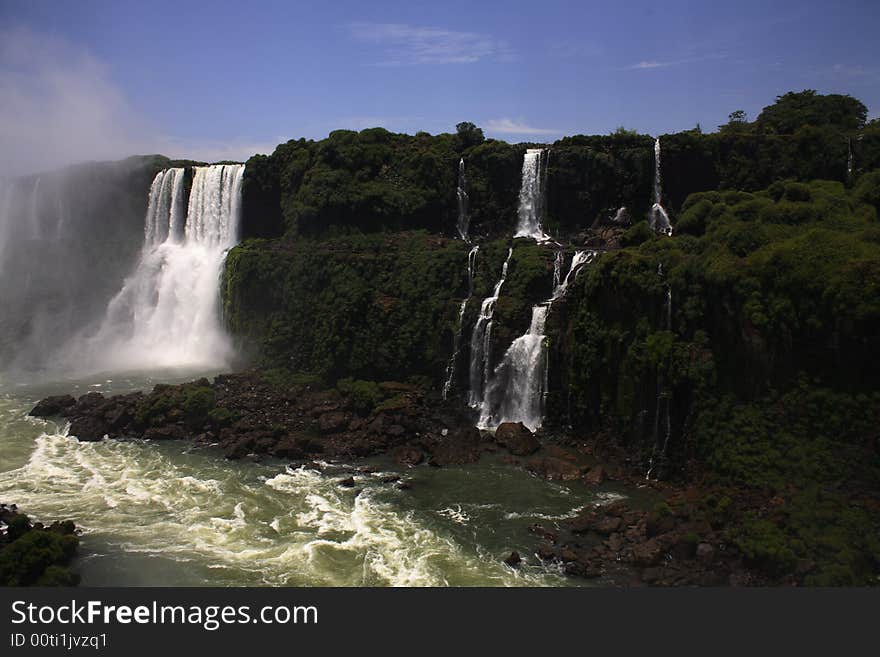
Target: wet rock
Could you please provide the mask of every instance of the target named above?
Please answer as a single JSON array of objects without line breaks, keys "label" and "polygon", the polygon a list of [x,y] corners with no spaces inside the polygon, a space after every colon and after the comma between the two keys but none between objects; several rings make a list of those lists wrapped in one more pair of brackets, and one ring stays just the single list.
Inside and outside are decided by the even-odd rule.
[{"label": "wet rock", "polygon": [[187,434],[181,426],[172,424],[148,429],[143,433],[143,438],[147,440],[182,440],[186,438]]},{"label": "wet rock", "polygon": [[70,426],[69,435],[76,437],[79,441],[100,441],[108,434],[109,428],[105,422],[101,419],[96,417],[86,415],[83,415],[72,418]]},{"label": "wet rock", "polygon": [[76,400],[70,395],[59,395],[47,397],[39,402],[29,413],[30,416],[43,418],[60,416],[63,412],[76,404]]},{"label": "wet rock", "polygon": [[340,487],[347,488],[352,488],[356,485],[353,477],[350,476],[346,478],[339,481],[338,484]]},{"label": "wet rock", "polygon": [[292,436],[285,436],[278,441],[273,450],[274,455],[281,458],[287,458],[296,460],[305,458],[306,454],[301,443]]},{"label": "wet rock", "polygon": [[577,464],[554,457],[534,457],[526,462],[526,468],[530,471],[549,480],[555,480],[572,481],[581,478],[583,468]]},{"label": "wet rock", "polygon": [[400,481],[395,487],[399,490],[411,490],[413,486],[411,482],[409,481]]},{"label": "wet rock", "polygon": [[713,561],[715,554],[715,549],[711,544],[703,542],[698,544],[696,550],[696,558],[702,563],[708,565]]},{"label": "wet rock", "polygon": [[401,446],[394,450],[392,457],[396,464],[406,466],[414,466],[420,464],[424,458],[423,452],[417,448],[409,446]]},{"label": "wet rock", "polygon": [[460,465],[477,462],[482,454],[481,437],[479,431],[473,427],[468,427],[448,436],[433,447],[431,454],[430,464],[436,466]]},{"label": "wet rock", "polygon": [[639,566],[646,567],[657,565],[660,561],[664,551],[662,545],[655,539],[651,539],[635,546],[632,550],[632,558],[635,564]]},{"label": "wet rock", "polygon": [[518,552],[514,550],[503,562],[512,568],[517,568],[521,564],[522,560]]},{"label": "wet rock", "polygon": [[606,472],[602,466],[595,466],[588,471],[584,479],[585,483],[593,486],[597,486],[603,483],[606,478]]},{"label": "wet rock", "polygon": [[606,516],[601,518],[594,524],[594,528],[597,533],[604,535],[610,535],[618,532],[621,528],[623,523],[621,518],[612,516],[610,517]]},{"label": "wet rock", "polygon": [[400,475],[387,475],[389,476],[384,476],[380,478],[380,482],[384,484],[396,483],[400,481]]},{"label": "wet rock", "polygon": [[499,425],[495,433],[495,441],[499,444],[505,446],[511,454],[518,456],[527,456],[532,454],[540,448],[540,444],[531,431],[520,422],[515,423],[506,422]]},{"label": "wet rock", "polygon": [[330,412],[320,416],[318,420],[318,426],[322,433],[333,433],[338,432],[346,428],[349,422],[349,417],[346,413],[340,412]]}]

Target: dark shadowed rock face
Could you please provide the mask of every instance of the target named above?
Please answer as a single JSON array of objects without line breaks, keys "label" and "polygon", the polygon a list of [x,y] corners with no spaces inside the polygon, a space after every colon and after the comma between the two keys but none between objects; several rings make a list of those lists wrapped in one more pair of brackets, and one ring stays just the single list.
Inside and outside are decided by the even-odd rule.
[{"label": "dark shadowed rock face", "polygon": [[479,431],[473,427],[466,427],[450,435],[436,443],[432,450],[429,463],[435,466],[462,465],[478,461],[483,451],[482,439]]},{"label": "dark shadowed rock face", "polygon": [[29,413],[30,416],[43,418],[54,417],[62,415],[65,410],[76,404],[76,400],[69,394],[64,395],[50,396],[40,401]]},{"label": "dark shadowed rock face", "polygon": [[506,447],[510,453],[519,456],[527,456],[532,454],[540,448],[540,443],[529,430],[521,422],[513,423],[501,423],[496,430],[495,435],[495,440],[498,444]]}]

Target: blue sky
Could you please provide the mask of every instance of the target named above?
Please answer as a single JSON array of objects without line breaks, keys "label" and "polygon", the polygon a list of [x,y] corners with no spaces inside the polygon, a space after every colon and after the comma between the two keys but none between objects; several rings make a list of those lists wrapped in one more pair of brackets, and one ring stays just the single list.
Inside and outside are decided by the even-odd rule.
[{"label": "blue sky", "polygon": [[325,136],[331,129],[382,126],[398,131],[450,131],[462,119],[478,123],[488,135],[513,141],[551,141],[565,134],[610,132],[620,125],[654,135],[691,128],[715,129],[734,110],[743,108],[751,119],[780,93],[807,88],[854,95],[867,104],[873,117],[880,111],[880,9],[875,2],[572,2],[392,2],[120,2],[61,2],[0,0],[0,96],[7,99],[0,111],[0,150],[6,145],[7,159],[57,160],[151,151],[213,159],[266,151],[287,138]]}]

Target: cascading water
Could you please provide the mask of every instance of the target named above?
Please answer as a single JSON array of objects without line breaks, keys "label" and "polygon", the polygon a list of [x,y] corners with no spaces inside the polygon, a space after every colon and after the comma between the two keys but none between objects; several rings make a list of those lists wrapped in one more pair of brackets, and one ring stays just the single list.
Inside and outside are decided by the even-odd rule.
[{"label": "cascading water", "polygon": [[611,220],[614,224],[627,225],[630,223],[630,218],[628,209],[624,206],[620,206]]},{"label": "cascading water", "polygon": [[534,432],[543,422],[544,402],[547,385],[547,365],[544,332],[547,318],[554,302],[563,297],[584,264],[591,262],[595,255],[594,251],[579,251],[573,257],[567,275],[556,285],[549,299],[533,307],[529,330],[512,343],[486,385],[486,390],[480,409],[480,416],[477,426],[482,429],[492,429],[505,422],[521,422]]},{"label": "cascading water", "polygon": [[528,149],[524,156],[522,168],[522,181],[519,195],[518,218],[517,230],[514,237],[529,237],[539,241],[545,241],[551,239],[543,232],[541,224],[544,213],[544,195],[546,184],[545,149]]},{"label": "cascading water", "polygon": [[850,136],[847,139],[848,148],[847,163],[847,176],[848,180],[852,178],[853,171],[854,167],[854,158],[852,146],[852,140]]},{"label": "cascading water", "polygon": [[469,384],[470,382],[469,401],[470,407],[479,408],[483,402],[483,393],[490,369],[491,343],[491,331],[495,305],[507,276],[508,268],[513,251],[511,246],[502,268],[502,273],[494,288],[492,296],[485,298],[482,303],[479,315],[472,332],[470,349]]},{"label": "cascading water", "polygon": [[655,164],[654,187],[654,196],[653,203],[650,215],[650,226],[656,232],[661,232],[671,237],[673,230],[668,215],[662,204],[661,152],[660,141],[658,137],[654,143]]},{"label": "cascading water", "polygon": [[119,370],[164,367],[210,367],[227,365],[232,355],[231,345],[220,323],[218,286],[226,253],[237,241],[241,184],[244,165],[215,165],[195,168],[185,221],[183,213],[185,170],[171,169],[158,173],[153,183],[145,223],[145,244],[139,263],[120,291],[110,303],[100,328],[88,341],[88,363],[80,365],[107,370]]},{"label": "cascading water", "polygon": [[457,229],[462,240],[469,241],[469,225],[468,204],[469,200],[466,188],[466,182],[465,163],[464,158],[461,158],[459,164],[458,181],[457,188],[458,214]]},{"label": "cascading water", "polygon": [[479,246],[474,246],[470,251],[468,255],[468,292],[467,297],[461,302],[458,318],[458,326],[453,345],[453,352],[446,369],[446,379],[443,386],[442,393],[442,398],[446,400],[453,384],[456,365],[460,351],[461,338],[463,327],[463,318],[467,305],[473,294],[474,275],[475,271],[476,257],[479,250]]}]

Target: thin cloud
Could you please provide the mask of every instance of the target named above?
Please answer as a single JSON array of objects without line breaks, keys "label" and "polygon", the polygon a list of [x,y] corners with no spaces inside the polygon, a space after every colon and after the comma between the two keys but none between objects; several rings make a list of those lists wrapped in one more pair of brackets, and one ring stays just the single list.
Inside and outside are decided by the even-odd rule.
[{"label": "thin cloud", "polygon": [[505,134],[530,135],[552,135],[561,134],[558,129],[542,128],[531,126],[520,120],[515,120],[508,118],[489,119],[486,124],[486,129],[490,132]]},{"label": "thin cloud", "polygon": [[661,68],[668,67],[674,65],[674,62],[647,61],[642,61],[635,64],[626,67],[627,70],[640,70]]},{"label": "thin cloud", "polygon": [[511,54],[505,43],[488,35],[472,32],[464,32],[432,27],[424,27],[395,23],[383,23],[357,22],[347,26],[354,39],[382,47],[385,58],[376,64],[395,66],[421,64],[468,64],[483,60],[508,58]]}]

